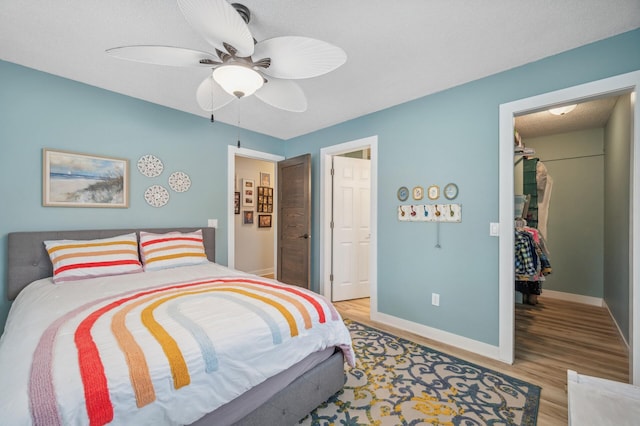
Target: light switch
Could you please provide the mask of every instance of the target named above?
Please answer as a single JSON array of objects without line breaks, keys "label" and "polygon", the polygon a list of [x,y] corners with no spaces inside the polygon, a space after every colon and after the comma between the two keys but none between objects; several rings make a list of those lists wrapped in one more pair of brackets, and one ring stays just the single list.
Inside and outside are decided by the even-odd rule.
[{"label": "light switch", "polygon": [[441,305],[440,304],[440,295],[437,293],[432,293],[432,305],[437,306]]},{"label": "light switch", "polygon": [[490,222],[490,231],[489,235],[492,236],[499,236],[500,232],[500,225],[501,224],[492,222],[491,224]]},{"label": "light switch", "polygon": [[216,219],[208,219],[208,227],[217,228],[218,224],[218,220]]}]

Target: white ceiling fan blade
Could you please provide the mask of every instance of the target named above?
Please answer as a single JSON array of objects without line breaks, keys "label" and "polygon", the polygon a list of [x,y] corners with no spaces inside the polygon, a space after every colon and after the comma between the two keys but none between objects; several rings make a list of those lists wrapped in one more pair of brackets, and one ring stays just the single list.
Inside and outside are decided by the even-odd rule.
[{"label": "white ceiling fan blade", "polygon": [[[176,47],[166,46],[139,45],[137,46],[127,46],[107,49],[106,53],[117,58],[146,63],[162,65],[187,67],[185,66],[206,66],[211,67],[210,62],[221,62],[217,56],[206,52]],[[201,61],[209,61],[209,63],[201,63]]]},{"label": "white ceiling fan blade", "polygon": [[253,59],[271,58],[271,65],[262,71],[267,75],[279,78],[292,79],[298,79],[315,77],[332,71],[346,62],[346,53],[340,48],[326,42],[306,37],[290,36],[284,36],[265,40],[256,44]]},{"label": "white ceiling fan blade", "polygon": [[287,80],[282,80],[274,78],[270,78],[254,95],[268,104],[277,108],[293,112],[304,112],[307,108],[307,102],[305,94],[297,83]]},{"label": "white ceiling fan blade", "polygon": [[199,105],[203,110],[211,112],[216,110],[228,104],[236,98],[225,91],[214,81],[212,76],[210,75],[200,84],[196,92],[196,98]]},{"label": "white ceiling fan blade", "polygon": [[226,51],[222,43],[231,44],[237,51],[237,57],[247,57],[252,55],[254,50],[254,41],[246,23],[237,11],[225,0],[177,0],[178,5],[185,18],[192,28],[208,42],[221,51]]}]

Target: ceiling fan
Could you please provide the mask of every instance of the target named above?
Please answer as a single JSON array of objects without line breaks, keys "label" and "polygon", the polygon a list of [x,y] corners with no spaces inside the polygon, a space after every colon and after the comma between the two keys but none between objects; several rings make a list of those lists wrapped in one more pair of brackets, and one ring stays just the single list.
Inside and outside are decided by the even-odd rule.
[{"label": "ceiling fan", "polygon": [[342,49],[324,41],[301,36],[282,36],[256,42],[249,29],[250,11],[246,6],[236,3],[231,4],[224,0],[177,0],[178,7],[192,28],[215,48],[215,52],[207,52],[178,47],[154,45],[135,45],[111,48],[106,50],[109,55],[121,59],[154,64],[185,67],[208,67],[214,70],[197,88],[196,99],[202,109],[212,112],[226,105],[233,100],[253,94],[264,102],[276,108],[294,112],[304,112],[307,108],[306,96],[298,84],[291,80],[316,77],[334,70],[346,62],[346,54]]}]

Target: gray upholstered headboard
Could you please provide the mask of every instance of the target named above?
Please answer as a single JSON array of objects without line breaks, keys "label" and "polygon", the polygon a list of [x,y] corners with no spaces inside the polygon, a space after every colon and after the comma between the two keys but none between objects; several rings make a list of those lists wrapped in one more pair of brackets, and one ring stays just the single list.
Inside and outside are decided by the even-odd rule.
[{"label": "gray upholstered headboard", "polygon": [[43,243],[44,241],[65,239],[84,240],[111,237],[133,232],[139,233],[141,231],[157,233],[164,233],[172,231],[189,232],[202,229],[205,249],[209,261],[215,261],[215,228],[194,227],[192,228],[166,228],[144,229],[119,229],[97,230],[51,231],[17,232],[8,234],[8,275],[7,296],[9,300],[14,300],[20,291],[30,283],[36,280],[52,276],[52,265]]}]

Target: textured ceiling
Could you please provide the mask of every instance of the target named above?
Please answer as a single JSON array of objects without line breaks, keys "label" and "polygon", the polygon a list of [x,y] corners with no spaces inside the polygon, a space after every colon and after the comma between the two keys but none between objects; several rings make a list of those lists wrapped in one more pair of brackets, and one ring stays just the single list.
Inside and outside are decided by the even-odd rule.
[{"label": "textured ceiling", "polygon": [[[526,1],[414,0],[393,1],[385,0],[243,0],[252,12],[251,30],[257,41],[286,34],[313,37],[341,46],[348,55],[347,63],[336,71],[320,77],[299,81],[308,98],[309,109],[304,113],[285,112],[271,107],[252,97],[231,104],[216,112],[216,120],[236,125],[239,117],[241,127],[283,139],[288,139],[348,120],[640,27],[640,0],[530,0]],[[210,46],[188,26],[174,1],[168,0],[3,0],[0,4],[0,59],[8,61],[207,118],[209,114],[199,109],[195,99],[195,89],[208,73],[207,69],[175,68],[117,60],[105,54],[105,49],[129,44],[156,44],[210,51]]]},{"label": "textured ceiling", "polygon": [[614,106],[618,98],[616,95],[604,98],[589,101],[578,104],[574,110],[564,115],[559,116],[551,114],[548,110],[541,111],[517,117],[515,121],[515,127],[522,138],[529,138],[545,136],[573,131],[604,127],[608,121]]}]

